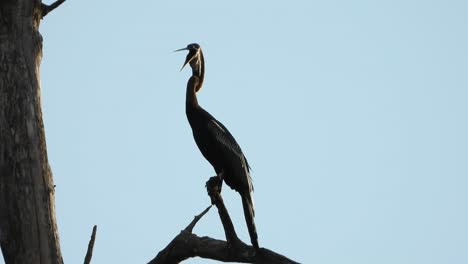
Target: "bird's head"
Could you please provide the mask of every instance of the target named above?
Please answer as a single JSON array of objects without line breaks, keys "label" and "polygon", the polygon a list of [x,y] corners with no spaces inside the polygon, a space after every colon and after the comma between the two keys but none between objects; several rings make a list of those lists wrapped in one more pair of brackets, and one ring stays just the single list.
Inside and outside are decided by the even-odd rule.
[{"label": "bird's head", "polygon": [[202,51],[200,45],[195,43],[191,43],[193,44],[189,44],[187,47],[177,50],[176,49],[176,53],[178,51],[188,50],[189,52],[187,55],[186,59],[181,69],[182,70],[185,66],[185,65],[189,64],[192,69],[192,77],[197,77],[198,79],[198,85],[195,86],[195,92],[198,92],[201,88],[203,83],[205,70],[204,59]]},{"label": "bird's head", "polygon": [[196,43],[191,43],[193,44],[189,44],[187,47],[180,49],[174,51],[176,52],[186,50],[190,51],[189,52],[186,57],[186,59],[181,69],[182,70],[189,63],[191,67],[194,72],[194,74],[196,73],[200,73],[201,71],[202,64],[201,57],[201,49],[200,45]]}]

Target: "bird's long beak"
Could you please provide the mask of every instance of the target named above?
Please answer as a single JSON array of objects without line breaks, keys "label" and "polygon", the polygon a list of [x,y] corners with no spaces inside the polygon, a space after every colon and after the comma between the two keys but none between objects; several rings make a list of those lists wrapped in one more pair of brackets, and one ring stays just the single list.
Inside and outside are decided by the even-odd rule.
[{"label": "bird's long beak", "polygon": [[192,60],[188,58],[190,57],[187,57],[187,58],[180,70],[181,72],[185,66]]},{"label": "bird's long beak", "polygon": [[184,50],[188,50],[188,48],[186,47],[184,48],[183,48],[173,51],[176,52],[183,51]]},{"label": "bird's long beak", "polygon": [[[191,61],[191,58],[188,58],[191,56],[187,56],[186,60],[180,70],[181,72],[185,66]],[[187,50],[190,50],[186,47],[184,48],[183,48],[173,51],[176,52]]]}]

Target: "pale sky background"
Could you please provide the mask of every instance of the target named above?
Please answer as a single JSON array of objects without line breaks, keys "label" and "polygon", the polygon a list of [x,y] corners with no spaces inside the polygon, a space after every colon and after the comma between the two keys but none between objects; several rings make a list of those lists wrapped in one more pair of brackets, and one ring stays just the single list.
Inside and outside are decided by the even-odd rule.
[{"label": "pale sky background", "polygon": [[[253,168],[252,175],[255,187],[256,217],[260,245],[276,251],[303,263],[338,264],[465,264],[468,260],[468,1],[286,1],[111,1],[69,0],[42,21],[41,30],[44,40],[43,59],[41,71],[42,102],[49,157],[56,186],[56,206],[63,255],[66,263],[82,263],[93,224],[99,225],[92,263],[147,263],[199,213],[210,203],[203,186],[214,171],[201,155],[193,140],[184,109],[186,83],[191,73],[189,69],[179,72],[186,54],[171,52],[193,42],[201,44],[206,60],[206,80],[198,97],[201,105],[227,126],[241,146]],[[223,188],[223,194],[239,235],[249,243],[239,196],[229,188]],[[195,234],[225,239],[216,210],[211,210],[195,228]],[[192,259],[185,263],[215,263],[207,260]]]}]

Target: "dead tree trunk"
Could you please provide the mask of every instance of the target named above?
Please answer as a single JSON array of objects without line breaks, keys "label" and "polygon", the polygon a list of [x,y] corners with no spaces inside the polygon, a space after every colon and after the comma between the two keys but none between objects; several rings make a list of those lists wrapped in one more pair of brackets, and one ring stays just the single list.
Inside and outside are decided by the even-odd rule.
[{"label": "dead tree trunk", "polygon": [[60,249],[57,226],[55,216],[54,193],[54,186],[51,170],[48,163],[41,108],[39,70],[42,54],[42,38],[38,31],[40,21],[44,14],[51,10],[39,0],[0,0],[0,7],[0,244],[4,259],[7,264],[14,263],[63,263]]}]

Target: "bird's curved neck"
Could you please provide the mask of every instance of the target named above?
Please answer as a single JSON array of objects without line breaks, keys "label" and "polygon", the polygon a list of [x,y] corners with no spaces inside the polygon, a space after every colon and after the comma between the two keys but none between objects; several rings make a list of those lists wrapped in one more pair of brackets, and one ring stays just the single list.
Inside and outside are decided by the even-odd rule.
[{"label": "bird's curved neck", "polygon": [[186,99],[186,108],[188,112],[190,108],[191,109],[199,107],[197,99],[196,94],[202,87],[204,79],[205,69],[204,57],[201,49],[198,54],[199,58],[193,60],[190,64],[192,71],[192,75],[189,79],[187,84]]},{"label": "bird's curved neck", "polygon": [[199,58],[193,60],[190,64],[190,65],[192,69],[192,76],[197,76],[199,79],[199,83],[197,87],[195,87],[196,91],[200,90],[203,84],[205,71],[205,63],[203,54],[202,50],[199,50],[199,54],[196,56],[199,56]]}]

